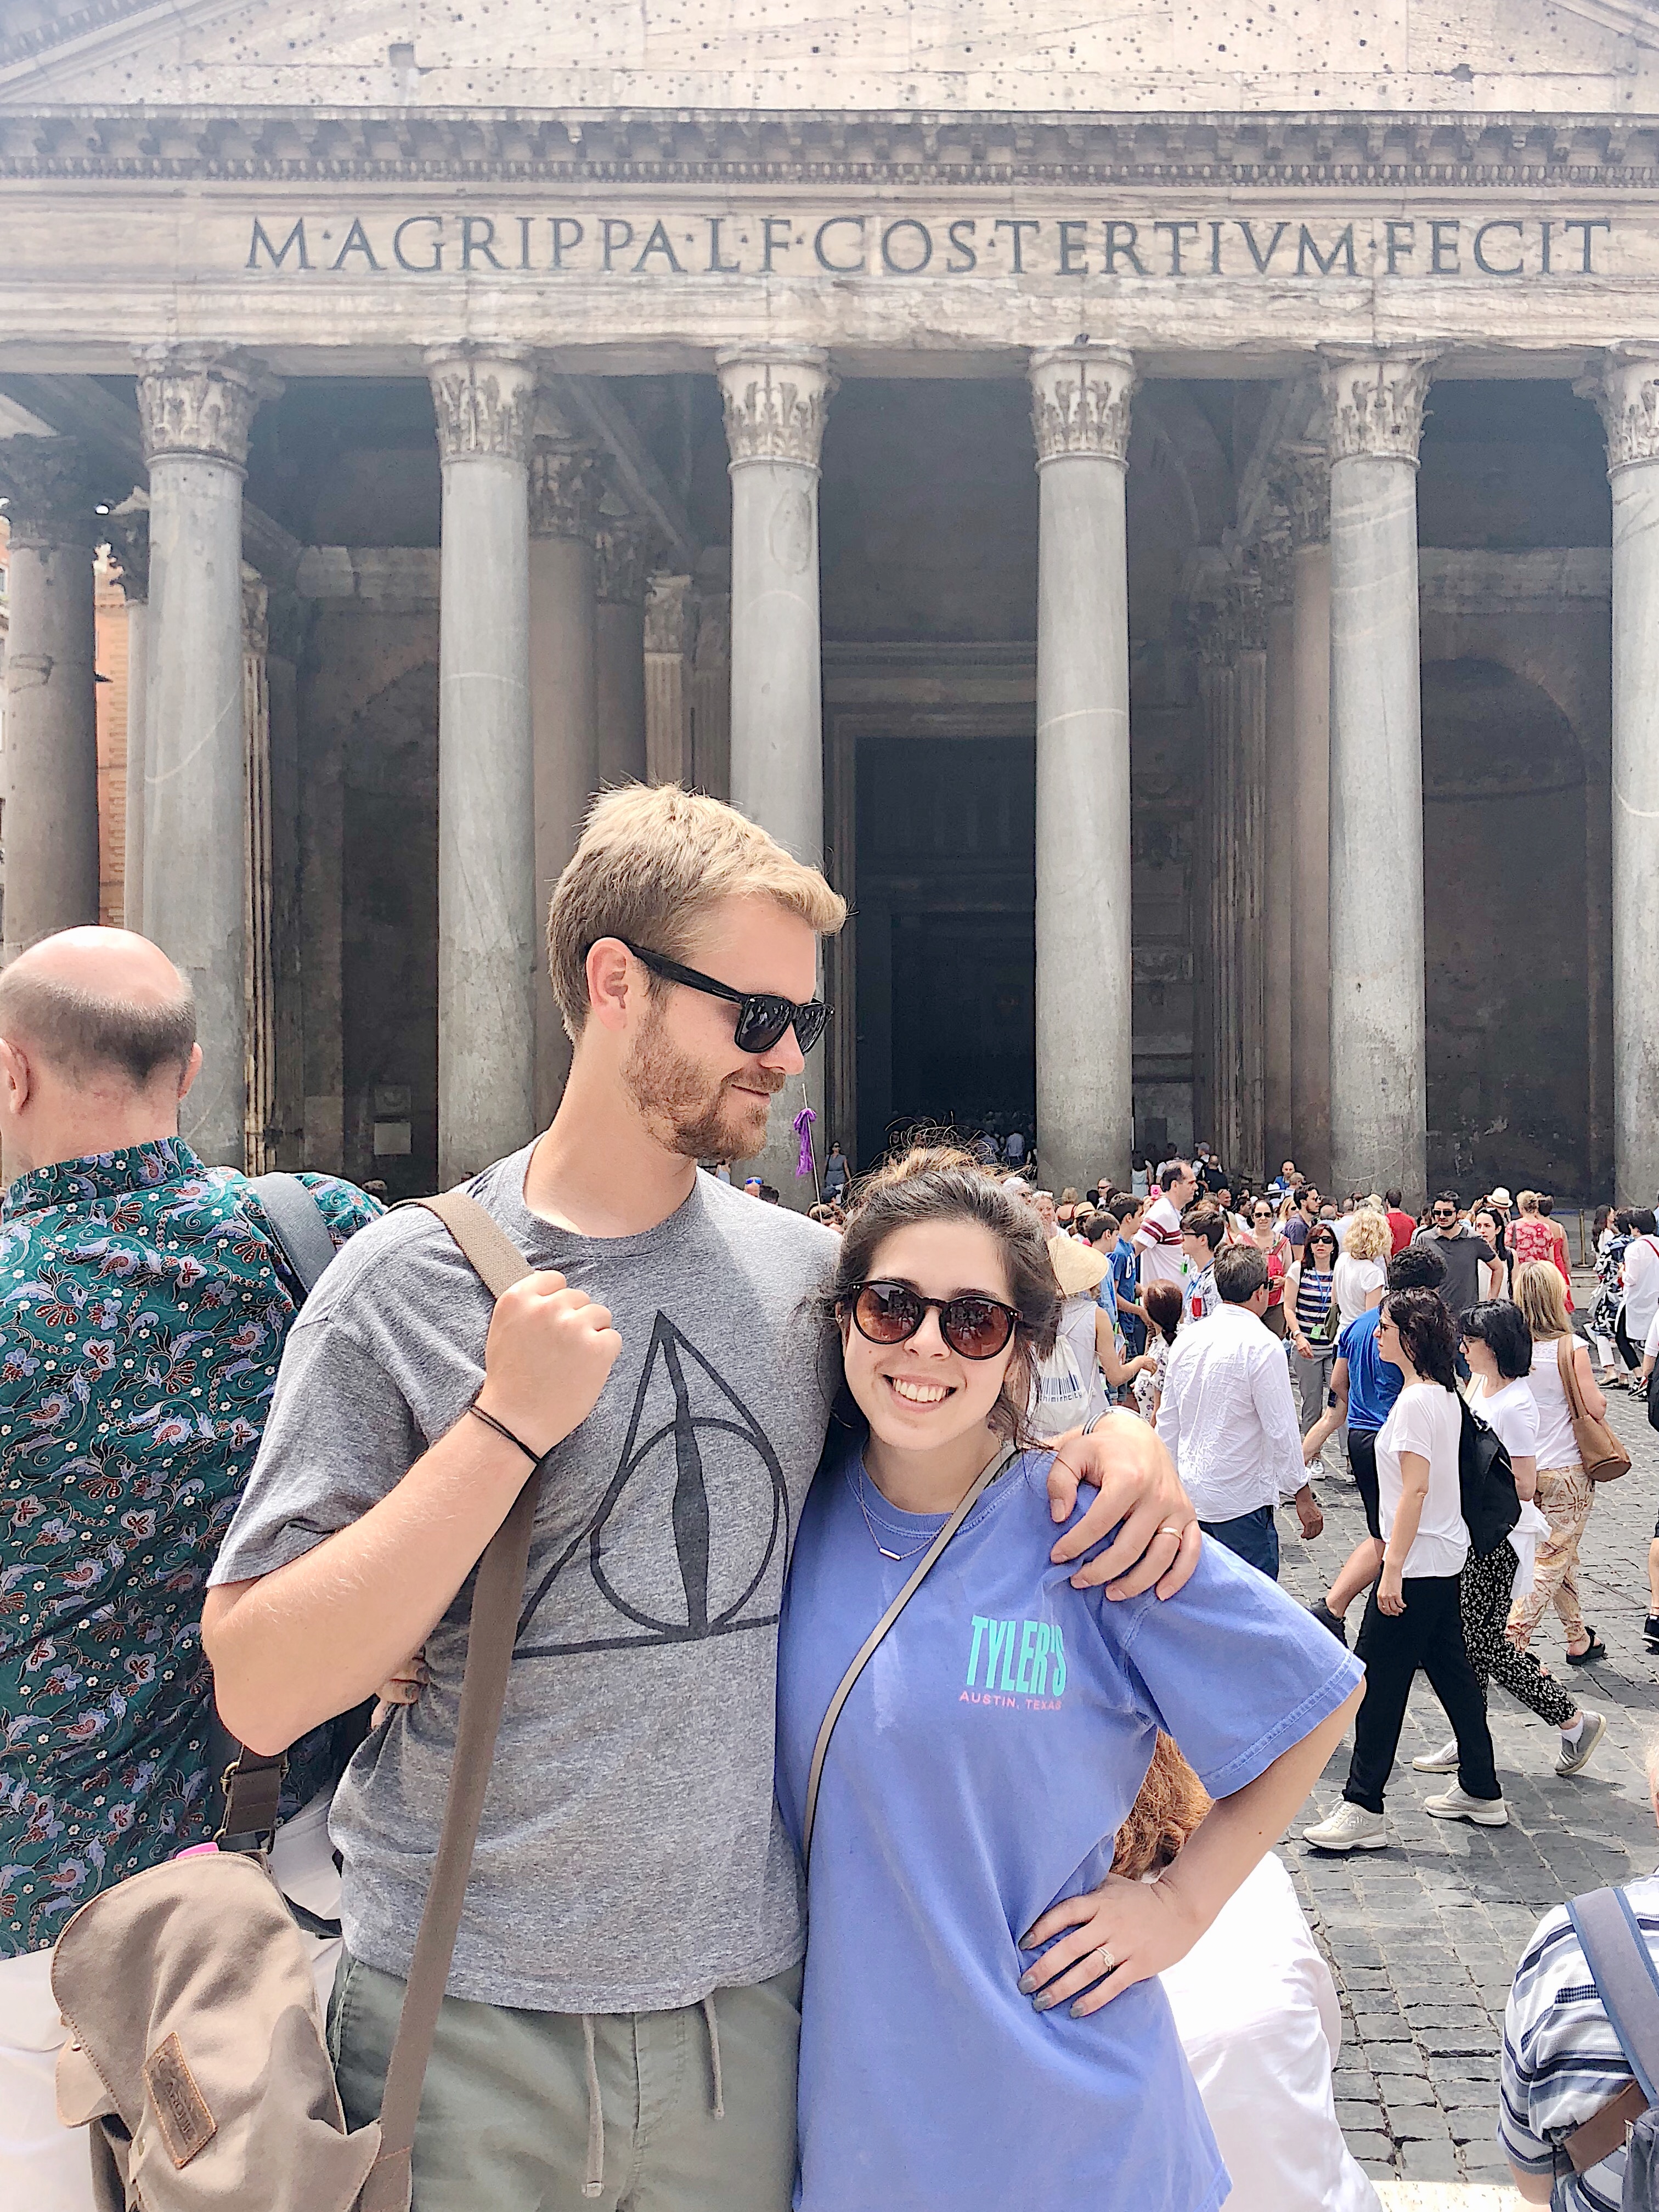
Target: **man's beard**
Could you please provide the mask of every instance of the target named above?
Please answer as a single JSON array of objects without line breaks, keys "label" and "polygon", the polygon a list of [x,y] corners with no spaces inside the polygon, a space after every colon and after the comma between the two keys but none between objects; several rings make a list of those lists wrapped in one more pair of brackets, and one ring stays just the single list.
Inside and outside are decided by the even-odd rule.
[{"label": "man's beard", "polygon": [[[623,1081],[651,1135],[667,1150],[694,1159],[744,1159],[759,1152],[765,1142],[767,1115],[761,1101],[738,1091],[736,1074],[726,1075],[711,1092],[708,1076],[698,1063],[668,1042],[659,1011],[650,1018],[623,1069]],[[748,1089],[764,1085],[774,1096],[784,1085],[785,1075],[757,1067],[744,1075]]]}]

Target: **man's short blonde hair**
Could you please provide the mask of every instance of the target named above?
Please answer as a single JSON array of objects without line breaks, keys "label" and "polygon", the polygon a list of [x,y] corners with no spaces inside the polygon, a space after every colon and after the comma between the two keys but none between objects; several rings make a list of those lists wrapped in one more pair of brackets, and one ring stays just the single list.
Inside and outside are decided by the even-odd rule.
[{"label": "man's short blonde hair", "polygon": [[673,785],[629,785],[602,793],[591,807],[578,846],[555,887],[548,915],[547,945],[552,987],[566,1030],[574,1040],[580,1036],[590,1008],[585,965],[589,951],[599,939],[612,936],[670,958],[684,958],[697,921],[719,902],[734,896],[766,896],[824,936],[839,931],[846,919],[846,903],[817,869],[798,861],[762,829],[726,804]]}]

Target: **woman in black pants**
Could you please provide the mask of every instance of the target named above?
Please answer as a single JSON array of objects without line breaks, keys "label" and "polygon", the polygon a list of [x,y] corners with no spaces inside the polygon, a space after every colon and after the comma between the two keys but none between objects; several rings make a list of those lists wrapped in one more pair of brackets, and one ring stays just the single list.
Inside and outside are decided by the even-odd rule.
[{"label": "woman in black pants", "polygon": [[[1525,1540],[1528,1584],[1534,1547],[1548,1526],[1534,1507],[1534,1518],[1482,1559],[1471,1554],[1462,1571],[1462,1607],[1466,1648],[1484,1695],[1489,1677],[1560,1733],[1560,1747],[1554,1772],[1566,1778],[1582,1772],[1606,1730],[1606,1717],[1579,1705],[1528,1650],[1518,1651],[1504,1632],[1522,1554],[1517,1540]],[[1462,1346],[1474,1379],[1469,1403],[1505,1445],[1523,1509],[1535,1497],[1538,1415],[1530,1385],[1533,1336],[1519,1306],[1506,1299],[1480,1302],[1462,1317]],[[1414,1770],[1431,1773],[1455,1772],[1460,1760],[1455,1740],[1413,1759]]]},{"label": "woman in black pants", "polygon": [[1507,1825],[1508,1813],[1498,1788],[1482,1693],[1464,1644],[1459,1580],[1470,1546],[1462,1514],[1458,1464],[1462,1419],[1455,1384],[1456,1330],[1443,1300],[1436,1291],[1407,1290],[1389,1293],[1382,1310],[1377,1346],[1382,1360],[1401,1370],[1404,1386],[1376,1440],[1380,1522],[1385,1547],[1382,1572],[1372,1591],[1355,1649],[1367,1669],[1366,1694],[1356,1722],[1355,1746],[1342,1802],[1330,1817],[1304,1832],[1306,1841],[1323,1850],[1382,1849],[1389,1841],[1382,1806],[1413,1680],[1421,1666],[1452,1723],[1462,1755],[1457,1780],[1442,1795],[1425,1800],[1425,1810],[1437,1818],[1464,1818],[1486,1827]]}]

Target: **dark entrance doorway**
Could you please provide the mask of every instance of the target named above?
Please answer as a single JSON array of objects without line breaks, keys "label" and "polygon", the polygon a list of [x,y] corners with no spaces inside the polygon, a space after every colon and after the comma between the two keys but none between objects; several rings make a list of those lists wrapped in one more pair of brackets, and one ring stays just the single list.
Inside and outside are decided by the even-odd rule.
[{"label": "dark entrance doorway", "polygon": [[1030,737],[893,738],[860,737],[856,750],[857,853],[858,1152],[861,1164],[874,1160],[896,1138],[920,1123],[1031,1133],[1035,1113],[1035,746]]}]

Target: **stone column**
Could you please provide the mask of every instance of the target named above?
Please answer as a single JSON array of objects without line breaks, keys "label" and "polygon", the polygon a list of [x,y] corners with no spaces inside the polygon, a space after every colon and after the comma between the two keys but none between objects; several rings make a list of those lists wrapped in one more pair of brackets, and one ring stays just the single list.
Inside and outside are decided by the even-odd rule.
[{"label": "stone column", "polygon": [[722,355],[718,364],[730,454],[732,506],[731,775],[732,803],[805,863],[819,865],[823,841],[823,751],[817,509],[820,451],[827,404],[836,382],[822,352],[781,349]]},{"label": "stone column", "polygon": [[1126,477],[1132,397],[1137,380],[1130,356],[1112,348],[1074,347],[1037,352],[1030,368],[1039,480],[1036,844],[1036,1006],[1037,1139],[1046,1182],[1081,1187],[1102,1170],[1127,1185],[1133,1139],[1130,775]]},{"label": "stone column", "polygon": [[192,978],[204,1066],[184,1106],[182,1132],[211,1164],[244,1164],[246,1084],[245,858],[247,787],[243,707],[242,491],[249,431],[258,404],[282,388],[245,357],[193,344],[148,349],[141,357],[137,393],[149,483],[150,606],[144,755],[143,910],[147,932]]},{"label": "stone column", "polygon": [[128,503],[103,518],[100,526],[111,550],[126,610],[125,805],[123,875],[123,923],[129,930],[144,933],[143,894],[145,804],[144,753],[145,708],[148,678],[149,514],[145,507]]},{"label": "stone column", "polygon": [[1294,453],[1280,484],[1291,524],[1293,747],[1291,811],[1295,872],[1291,886],[1290,987],[1291,1073],[1291,1152],[1302,1173],[1326,1188],[1331,1184],[1330,1094],[1329,793],[1331,673],[1328,457],[1323,445]]},{"label": "stone column", "polygon": [[1613,501],[1612,680],[1613,1112],[1615,1195],[1621,1205],[1651,1206],[1659,1184],[1659,965],[1655,964],[1659,913],[1659,356],[1619,349],[1606,356],[1600,376],[1580,388],[1597,403],[1606,430]]},{"label": "stone column", "polygon": [[1235,1121],[1227,1140],[1235,1149],[1222,1154],[1234,1175],[1260,1178],[1264,1156],[1266,995],[1265,947],[1267,759],[1267,609],[1259,579],[1248,571],[1236,580],[1232,594],[1237,640],[1236,682],[1238,746],[1235,791],[1237,863],[1232,890],[1237,1002],[1236,1036],[1238,1076]]},{"label": "stone column", "polygon": [[716,798],[729,799],[731,785],[731,600],[728,593],[698,589],[698,618],[692,678],[692,746],[694,775],[697,789]]},{"label": "stone column", "polygon": [[531,709],[528,465],[535,369],[526,349],[462,345],[432,349],[427,356],[442,470],[440,639],[439,894],[439,1174],[448,1185],[526,1142],[535,1130],[535,983],[542,961],[536,876],[536,799]]},{"label": "stone column", "polygon": [[4,961],[9,962],[38,939],[65,927],[97,923],[100,915],[100,862],[94,657],[94,496],[86,458],[71,440],[19,435],[0,442],[0,489],[8,500],[10,606],[6,668]]},{"label": "stone column", "polygon": [[1329,855],[1333,1176],[1338,1188],[1402,1188],[1409,1202],[1426,1188],[1426,1151],[1422,788],[1416,477],[1422,410],[1432,370],[1432,356],[1371,350],[1328,356],[1322,365],[1330,457],[1331,758]]},{"label": "stone column", "polygon": [[275,1001],[272,932],[274,913],[269,647],[269,590],[258,573],[249,567],[243,577],[243,718],[247,780],[245,877],[245,1001],[246,1025],[246,1167],[250,1176],[274,1169],[279,1130],[276,1094]]},{"label": "stone column", "polygon": [[599,786],[603,788],[645,779],[647,769],[644,653],[644,605],[652,547],[650,526],[632,517],[601,517],[596,536],[596,681]]},{"label": "stone column", "polygon": [[656,574],[649,578],[643,616],[643,658],[646,726],[646,773],[648,782],[693,785],[691,667],[697,629],[697,606],[691,576]]},{"label": "stone column", "polygon": [[1258,549],[1257,563],[1266,608],[1266,734],[1263,957],[1264,973],[1264,1167],[1270,1176],[1293,1152],[1291,1031],[1291,981],[1293,970],[1293,904],[1297,866],[1294,810],[1296,788],[1294,617],[1292,594],[1292,558],[1287,520],[1281,515]]},{"label": "stone column", "polygon": [[[730,767],[732,803],[805,863],[819,866],[823,855],[823,779],[818,540],[819,459],[827,406],[836,382],[824,354],[813,349],[760,348],[717,356],[729,452],[732,496]],[[804,1103],[814,1109],[819,1159],[824,1124],[823,1045],[810,1055],[804,1085],[790,1085],[775,1109],[757,1170],[797,1206],[813,1202],[814,1188],[794,1176],[797,1147],[788,1125]]]},{"label": "stone column", "polygon": [[[592,450],[565,441],[537,437],[531,457],[529,490],[529,665],[535,799],[535,896],[538,946],[554,884],[574,851],[588,805],[599,781],[594,535],[601,484],[599,457]],[[551,1121],[570,1065],[570,1045],[553,997],[544,956],[535,965],[535,1122],[539,1128]]]}]

